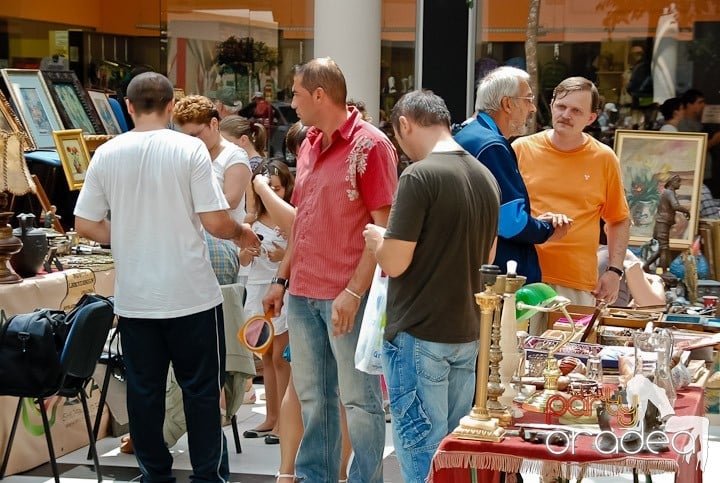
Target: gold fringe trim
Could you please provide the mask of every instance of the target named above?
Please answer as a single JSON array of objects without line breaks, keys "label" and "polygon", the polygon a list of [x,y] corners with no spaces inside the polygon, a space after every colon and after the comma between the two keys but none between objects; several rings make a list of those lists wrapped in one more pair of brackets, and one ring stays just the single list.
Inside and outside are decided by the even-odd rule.
[{"label": "gold fringe trim", "polygon": [[[438,451],[433,459],[432,466],[433,470],[461,468],[472,468],[480,470],[490,470],[501,471],[513,475],[517,473],[542,475],[544,479],[553,479],[557,478],[572,479],[592,477],[612,476],[626,474],[634,469],[643,474],[674,473],[678,472],[678,464],[674,461],[666,459],[651,459],[628,456],[610,460],[591,461],[582,463],[527,459],[511,455],[488,453],[470,453],[458,451]],[[431,483],[434,479],[432,470],[427,481]]]}]

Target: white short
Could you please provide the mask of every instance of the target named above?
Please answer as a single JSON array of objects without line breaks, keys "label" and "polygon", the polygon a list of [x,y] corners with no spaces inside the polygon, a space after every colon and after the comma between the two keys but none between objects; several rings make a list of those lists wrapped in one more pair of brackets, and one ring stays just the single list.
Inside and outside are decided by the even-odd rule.
[{"label": "white short", "polygon": [[[264,314],[262,302],[271,284],[249,284],[245,287],[247,295],[244,307],[245,316],[249,319],[251,317]],[[286,290],[283,302],[283,308],[279,317],[273,317],[271,320],[273,324],[275,334],[282,334],[288,330],[287,321],[287,305],[288,295]]]}]

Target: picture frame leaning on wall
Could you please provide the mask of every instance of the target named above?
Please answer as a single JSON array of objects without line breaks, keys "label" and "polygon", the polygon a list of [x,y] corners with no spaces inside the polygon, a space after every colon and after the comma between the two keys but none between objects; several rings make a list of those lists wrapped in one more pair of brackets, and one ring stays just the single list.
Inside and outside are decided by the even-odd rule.
[{"label": "picture frame leaning on wall", "polygon": [[35,144],[22,123],[15,113],[12,107],[4,94],[0,91],[0,131],[14,132],[21,133],[24,137],[23,141],[24,145],[24,151],[26,152],[35,150],[36,148]]},{"label": "picture frame leaning on wall", "polygon": [[92,89],[88,89],[87,92],[89,97],[99,116],[105,130],[108,135],[117,135],[122,134],[122,130],[110,104],[107,94],[104,91]]},{"label": "picture frame leaning on wall", "polygon": [[95,108],[86,91],[73,71],[42,71],[43,77],[65,128],[70,129],[81,129],[86,134],[106,134],[105,129]]},{"label": "picture frame leaning on wall", "polygon": [[54,131],[53,134],[56,146],[67,181],[69,190],[72,191],[81,189],[84,182],[86,172],[90,162],[90,154],[84,139],[82,129],[73,129],[69,130]]},{"label": "picture frame leaning on wall", "polygon": [[630,245],[639,246],[652,239],[658,205],[665,184],[674,174],[681,177],[680,187],[675,193],[681,205],[687,207],[690,213],[689,219],[681,212],[675,212],[675,222],[670,231],[670,248],[675,249],[686,249],[692,244],[697,233],[700,202],[700,194],[703,180],[707,140],[707,133],[616,130],[615,135],[614,149],[619,159],[624,189],[630,210]]}]

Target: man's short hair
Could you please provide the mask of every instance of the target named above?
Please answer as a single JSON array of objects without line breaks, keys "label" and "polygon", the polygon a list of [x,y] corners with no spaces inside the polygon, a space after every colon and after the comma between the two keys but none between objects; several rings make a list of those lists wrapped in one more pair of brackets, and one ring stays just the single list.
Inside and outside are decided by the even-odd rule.
[{"label": "man's short hair", "polygon": [[490,71],[480,82],[477,88],[475,110],[481,112],[493,113],[501,110],[501,102],[504,97],[510,97],[517,96],[519,92],[520,80],[524,80],[529,83],[530,78],[529,74],[525,71],[521,69],[509,66],[503,66]]},{"label": "man's short hair", "polygon": [[682,94],[681,99],[684,106],[695,103],[699,98],[705,98],[704,94],[700,91],[696,89],[691,88]]},{"label": "man's short hair", "polygon": [[673,118],[675,112],[680,109],[683,104],[680,98],[674,97],[675,98],[670,98],[664,101],[662,105],[659,108],[660,111],[664,119],[667,121]]},{"label": "man's short hair", "polygon": [[593,82],[583,77],[578,76],[576,77],[570,77],[560,82],[554,89],[552,99],[553,103],[557,99],[561,99],[571,92],[580,91],[587,91],[591,93],[591,112],[598,112],[600,108],[600,96],[597,88]]},{"label": "man's short hair", "polygon": [[332,58],[327,57],[313,59],[306,63],[294,67],[294,75],[302,77],[301,85],[311,93],[321,87],[332,101],[337,105],[345,106],[347,95],[347,89],[345,77],[339,67]]},{"label": "man's short hair", "polygon": [[445,127],[449,130],[451,117],[445,102],[440,96],[435,95],[432,91],[423,89],[409,92],[401,97],[394,106],[391,113],[391,121],[394,128],[399,131],[399,117],[404,116],[420,126],[425,127],[438,125]]},{"label": "man's short hair", "polygon": [[178,100],[174,106],[173,111],[173,120],[176,124],[181,125],[188,123],[205,124],[209,124],[213,118],[220,120],[219,114],[217,109],[213,102],[207,97],[199,95],[190,95]]},{"label": "man's short hair", "polygon": [[136,114],[143,114],[162,113],[170,102],[174,99],[174,93],[172,84],[164,75],[154,72],[146,72],[138,75],[133,78],[128,85],[126,95]]}]

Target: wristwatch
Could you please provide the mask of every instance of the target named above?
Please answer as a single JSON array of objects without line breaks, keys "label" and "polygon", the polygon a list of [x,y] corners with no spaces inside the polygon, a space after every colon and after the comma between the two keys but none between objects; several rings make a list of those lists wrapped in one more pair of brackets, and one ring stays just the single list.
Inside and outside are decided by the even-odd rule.
[{"label": "wristwatch", "polygon": [[273,284],[278,284],[282,285],[286,290],[289,286],[289,282],[287,279],[279,277],[273,277],[270,283]]},{"label": "wristwatch", "polygon": [[606,270],[606,271],[610,271],[616,273],[619,277],[623,277],[624,271],[616,267],[612,266],[608,266]]}]

